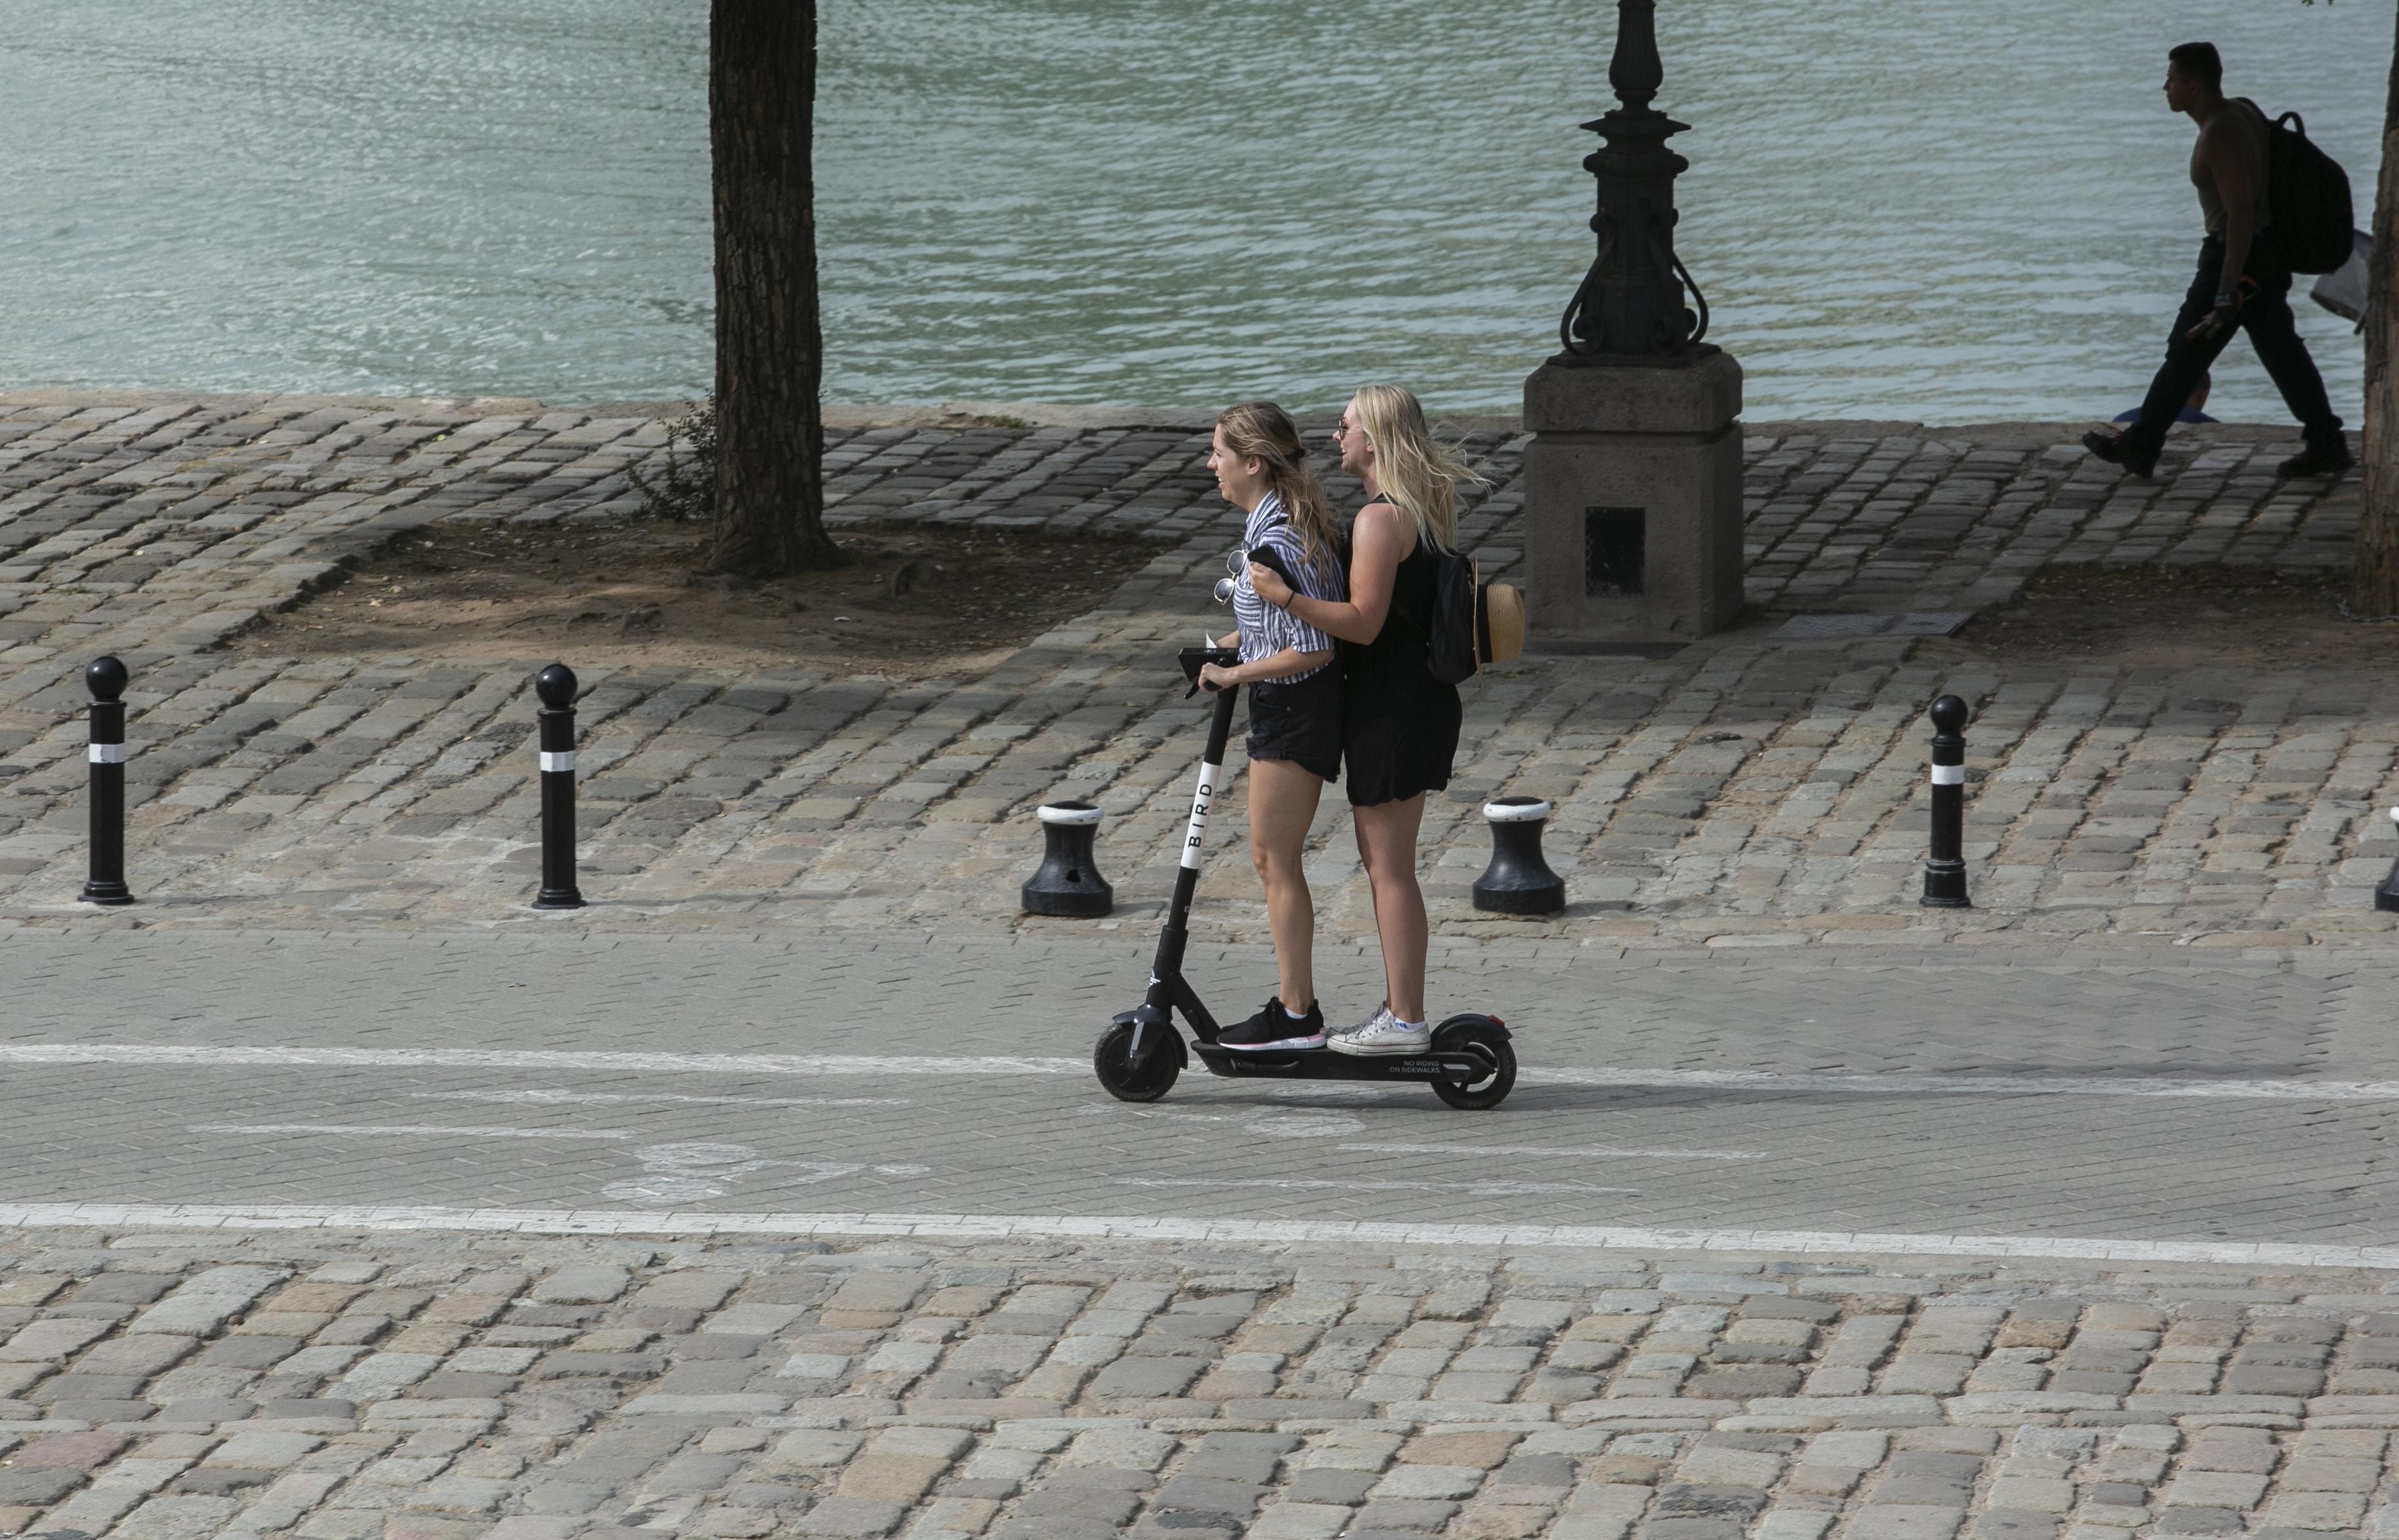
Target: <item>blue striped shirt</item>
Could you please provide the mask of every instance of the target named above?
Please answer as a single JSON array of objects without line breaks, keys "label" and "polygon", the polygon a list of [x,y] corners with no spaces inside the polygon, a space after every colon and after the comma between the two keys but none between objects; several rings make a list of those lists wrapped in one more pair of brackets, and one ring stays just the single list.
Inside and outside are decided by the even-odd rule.
[{"label": "blue striped shirt", "polygon": [[[1242,540],[1243,550],[1270,546],[1281,557],[1297,593],[1315,598],[1338,601],[1346,598],[1346,576],[1333,552],[1321,550],[1313,565],[1304,558],[1302,541],[1279,497],[1269,491],[1249,517]],[[1240,636],[1240,658],[1243,663],[1268,659],[1288,648],[1306,652],[1331,651],[1335,644],[1328,634],[1267,602],[1251,587],[1245,563],[1235,587],[1232,603]],[[1330,662],[1289,678],[1309,677]]]}]

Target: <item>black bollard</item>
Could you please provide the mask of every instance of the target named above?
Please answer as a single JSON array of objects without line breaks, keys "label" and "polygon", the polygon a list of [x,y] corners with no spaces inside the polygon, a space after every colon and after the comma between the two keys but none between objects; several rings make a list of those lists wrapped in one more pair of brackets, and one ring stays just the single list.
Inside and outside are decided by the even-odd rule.
[{"label": "black bollard", "polygon": [[1935,729],[1931,743],[1931,837],[1920,903],[1923,906],[1971,907],[1962,852],[1962,816],[1965,740],[1962,733],[1970,711],[1964,700],[1953,694],[1945,694],[1932,704],[1929,713]]},{"label": "black bollard", "polygon": [[129,678],[125,664],[114,656],[103,656],[88,666],[84,675],[90,697],[88,763],[89,828],[88,877],[79,900],[100,906],[116,906],[134,903],[124,875],[125,765],[125,708],[121,697]]},{"label": "black bollard", "polygon": [[1095,869],[1095,836],[1103,810],[1089,802],[1071,800],[1041,805],[1038,813],[1045,834],[1045,855],[1037,871],[1021,886],[1022,909],[1028,914],[1065,918],[1099,918],[1112,912],[1113,888]]},{"label": "black bollard", "polygon": [[585,906],[576,881],[575,718],[576,675],[565,664],[554,662],[541,670],[535,680],[535,692],[543,704],[538,714],[542,848],[542,886],[532,906],[537,909],[569,909]]},{"label": "black bollard", "polygon": [[[2374,906],[2379,912],[2399,912],[2399,862],[2394,862],[2392,869],[2374,893]],[[2390,815],[2395,825],[2399,825],[2399,806],[2390,810]]]},{"label": "black bollard", "polygon": [[1541,848],[1542,832],[1552,807],[1546,800],[1525,797],[1504,797],[1486,803],[1483,811],[1491,827],[1494,852],[1484,872],[1472,885],[1472,905],[1478,910],[1518,915],[1545,914],[1562,910],[1565,904],[1564,880],[1547,865]]}]

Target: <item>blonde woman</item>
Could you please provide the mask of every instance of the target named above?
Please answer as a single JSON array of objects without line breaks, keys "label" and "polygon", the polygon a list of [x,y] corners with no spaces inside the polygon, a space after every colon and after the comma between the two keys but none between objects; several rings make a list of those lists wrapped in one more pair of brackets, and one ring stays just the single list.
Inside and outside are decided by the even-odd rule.
[{"label": "blonde woman", "polygon": [[1302,869],[1305,841],[1324,785],[1340,775],[1343,680],[1331,637],[1264,600],[1249,574],[1281,568],[1276,580],[1287,596],[1294,581],[1303,594],[1337,602],[1346,593],[1333,515],[1292,419],[1272,402],[1251,402],[1227,408],[1215,426],[1209,464],[1224,498],[1248,512],[1241,547],[1250,560],[1231,596],[1238,630],[1218,644],[1240,649],[1237,666],[1204,665],[1200,681],[1205,688],[1251,687],[1248,784],[1252,855],[1263,885],[1278,963],[1279,988],[1256,1015],[1220,1032],[1219,1045],[1244,1052],[1288,1052],[1325,1046],[1324,1018],[1312,984],[1313,905]]},{"label": "blonde woman", "polygon": [[1336,433],[1343,469],[1361,478],[1368,499],[1352,522],[1346,599],[1295,594],[1263,566],[1252,566],[1249,579],[1266,601],[1340,641],[1344,675],[1344,744],[1359,851],[1368,877],[1386,969],[1387,1000],[1376,1015],[1327,1039],[1333,1050],[1359,1056],[1419,1054],[1430,1045],[1424,998],[1428,921],[1415,866],[1425,793],[1447,787],[1463,715],[1457,688],[1432,676],[1426,659],[1435,593],[1436,552],[1452,548],[1456,532],[1456,486],[1480,478],[1430,437],[1418,399],[1402,387],[1368,385],[1349,402]]}]

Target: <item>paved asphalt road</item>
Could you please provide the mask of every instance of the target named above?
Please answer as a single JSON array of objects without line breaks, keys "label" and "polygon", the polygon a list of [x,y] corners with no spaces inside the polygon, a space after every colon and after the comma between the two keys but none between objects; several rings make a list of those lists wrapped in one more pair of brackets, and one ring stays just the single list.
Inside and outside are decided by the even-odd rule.
[{"label": "paved asphalt road", "polygon": [[[2390,1029],[2399,971],[2361,950],[2247,961],[2177,949],[2045,954],[1791,948],[1718,955],[1460,944],[1436,957],[1435,1007],[1495,1009],[1515,1027],[1526,1077],[1499,1111],[1454,1112],[1423,1089],[1231,1083],[1192,1073],[1154,1107],[1114,1103],[1090,1077],[1086,1056],[1107,1015],[1134,1002],[1150,943],[1140,934],[959,944],[890,935],[288,934],[101,931],[0,934],[0,1203],[296,1204],[1526,1222],[2383,1245],[2399,1238],[2389,1202],[2399,1051]],[[1242,949],[1193,958],[1204,994],[1228,1012],[1264,993],[1265,954]],[[1375,960],[1344,952],[1322,965],[1337,1015],[1361,1015],[1375,998]]]}]

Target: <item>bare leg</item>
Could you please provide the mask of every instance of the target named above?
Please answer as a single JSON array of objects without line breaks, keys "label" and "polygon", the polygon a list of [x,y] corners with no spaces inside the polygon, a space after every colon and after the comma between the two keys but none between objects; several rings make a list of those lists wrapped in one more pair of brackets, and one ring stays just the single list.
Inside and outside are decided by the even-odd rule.
[{"label": "bare leg", "polygon": [[1368,877],[1385,963],[1389,1009],[1402,1021],[1425,1021],[1424,988],[1429,924],[1416,869],[1416,845],[1425,801],[1421,794],[1409,799],[1353,809],[1357,842]]},{"label": "bare leg", "polygon": [[1279,963],[1279,998],[1287,1008],[1304,1013],[1315,1000],[1312,979],[1313,908],[1302,865],[1306,838],[1326,782],[1294,762],[1254,759],[1248,768],[1251,847],[1254,864],[1265,888],[1268,920]]}]

